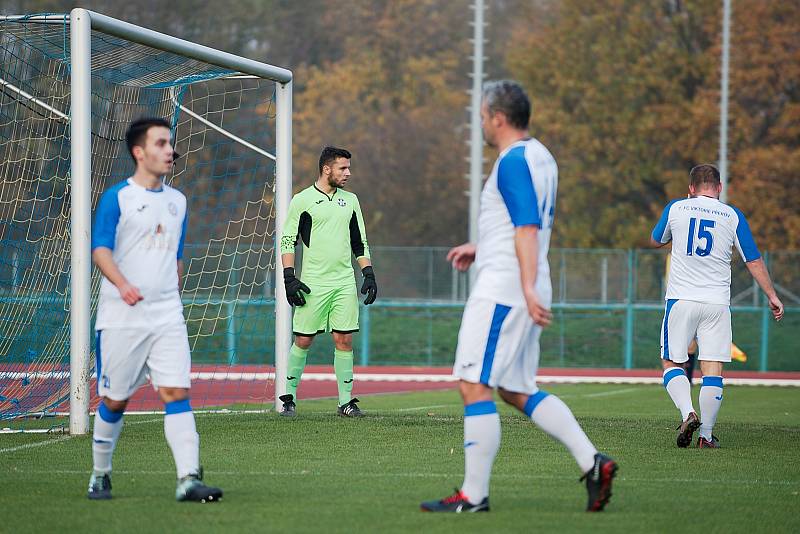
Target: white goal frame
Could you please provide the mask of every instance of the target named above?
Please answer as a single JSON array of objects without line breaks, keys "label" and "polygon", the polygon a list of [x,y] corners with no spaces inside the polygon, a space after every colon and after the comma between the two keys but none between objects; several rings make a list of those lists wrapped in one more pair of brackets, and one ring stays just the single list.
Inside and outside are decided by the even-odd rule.
[{"label": "white goal frame", "polygon": [[275,217],[275,330],[275,407],[279,404],[278,397],[286,392],[285,374],[291,337],[291,311],[286,301],[284,285],[279,282],[279,241],[291,196],[292,174],[292,71],[242,57],[151,30],[81,8],[74,8],[69,15],[2,16],[4,20],[23,19],[31,23],[70,24],[71,103],[69,115],[71,136],[71,237],[70,374],[69,429],[71,434],[86,434],[89,429],[89,398],[91,335],[91,139],[91,34],[93,30],[252,76],[276,82]]}]

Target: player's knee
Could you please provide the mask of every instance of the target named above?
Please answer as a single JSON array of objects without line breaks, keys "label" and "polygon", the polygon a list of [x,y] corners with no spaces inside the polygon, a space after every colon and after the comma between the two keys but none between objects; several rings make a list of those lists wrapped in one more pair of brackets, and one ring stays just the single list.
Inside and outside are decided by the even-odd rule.
[{"label": "player's knee", "polygon": [[303,336],[295,335],[294,343],[298,348],[303,349],[309,349],[313,341],[313,337],[309,336]]},{"label": "player's knee", "polygon": [[493,400],[492,389],[483,384],[467,382],[462,380],[459,385],[460,392],[465,405],[480,401]]},{"label": "player's knee", "polygon": [[112,412],[121,413],[119,412],[124,412],[127,406],[128,401],[126,400],[121,401],[113,400],[105,397],[102,401],[106,408]]},{"label": "player's knee", "polygon": [[353,336],[352,333],[347,333],[333,332],[332,335],[334,343],[336,349],[342,351],[352,351],[352,340]]},{"label": "player's knee", "polygon": [[518,393],[509,391],[499,388],[498,392],[503,401],[510,405],[515,407],[521,410],[523,410],[528,397],[528,395]]},{"label": "player's knee", "polygon": [[189,398],[189,390],[185,388],[173,388],[161,387],[158,391],[162,402],[167,403],[184,400]]}]

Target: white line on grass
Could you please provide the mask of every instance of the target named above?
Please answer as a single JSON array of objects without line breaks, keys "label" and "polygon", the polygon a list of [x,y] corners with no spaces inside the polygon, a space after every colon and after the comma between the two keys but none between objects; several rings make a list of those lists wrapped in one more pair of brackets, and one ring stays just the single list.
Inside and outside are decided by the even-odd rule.
[{"label": "white line on grass", "polygon": [[0,454],[5,453],[9,453],[21,450],[39,447],[48,445],[68,440],[75,436],[69,435],[65,435],[55,439],[26,444],[17,446],[0,449]]},{"label": "white line on grass", "polygon": [[[0,454],[15,452],[21,450],[40,447],[62,442],[78,436],[70,435],[65,435],[54,439],[50,439],[22,445],[0,449]],[[141,421],[130,421],[125,424],[129,425],[136,425],[163,421],[162,417],[157,419],[152,419]]]}]

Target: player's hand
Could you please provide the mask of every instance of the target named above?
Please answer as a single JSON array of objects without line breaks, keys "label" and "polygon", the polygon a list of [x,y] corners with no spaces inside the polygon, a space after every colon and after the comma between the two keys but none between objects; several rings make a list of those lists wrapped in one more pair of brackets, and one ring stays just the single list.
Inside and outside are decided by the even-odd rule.
[{"label": "player's hand", "polygon": [[472,243],[466,243],[450,249],[446,257],[447,261],[456,269],[463,272],[468,270],[471,264],[475,261],[476,253],[476,245]]},{"label": "player's hand", "polygon": [[784,314],[784,306],[776,294],[768,299],[768,304],[771,311],[776,321],[780,321]]},{"label": "player's hand", "polygon": [[361,289],[361,293],[367,295],[364,302],[365,306],[371,304],[375,301],[377,294],[377,284],[375,278],[373,269],[370,265],[362,269],[363,279],[363,283]]},{"label": "player's hand", "polygon": [[140,301],[144,299],[140,292],[138,288],[126,282],[118,286],[119,294],[125,303],[131,306],[135,305]]},{"label": "player's hand", "polygon": [[294,269],[295,268],[289,267],[284,269],[284,281],[287,300],[291,306],[302,306],[306,304],[305,296],[302,293],[311,294],[311,289],[295,276]]},{"label": "player's hand", "polygon": [[551,323],[552,315],[551,311],[542,305],[539,300],[535,290],[525,291],[525,298],[529,314],[535,324],[544,327],[548,326]]}]

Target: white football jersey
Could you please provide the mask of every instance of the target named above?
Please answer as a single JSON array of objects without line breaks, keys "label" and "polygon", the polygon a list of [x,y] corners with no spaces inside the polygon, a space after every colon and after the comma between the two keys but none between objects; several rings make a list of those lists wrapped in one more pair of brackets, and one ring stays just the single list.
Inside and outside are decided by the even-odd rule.
[{"label": "white football jersey", "polygon": [[672,241],[671,257],[667,289],[665,299],[689,300],[704,303],[729,305],[730,301],[732,247],[736,247],[745,262],[755,261],[761,257],[754,241],[748,224],[741,211],[714,198],[702,196],[692,198],[674,200],[667,205],[652,233],[652,239],[663,244]]},{"label": "white football jersey", "polygon": [[111,249],[114,262],[128,281],[140,291],[144,299],[132,307],[123,301],[117,288],[103,276],[100,291],[95,329],[100,330],[107,328],[145,328],[183,320],[183,307],[178,287],[177,260],[182,258],[187,219],[187,198],[179,191],[166,185],[157,190],[146,189],[129,178],[104,192],[98,205],[92,235],[92,250],[102,246]]},{"label": "white football jersey", "polygon": [[476,263],[477,274],[475,286],[469,295],[510,306],[525,306],[519,267],[514,240],[516,226],[538,225],[538,265],[536,290],[543,305],[549,307],[552,300],[552,291],[549,272],[548,253],[555,208],[558,177],[558,170],[554,157],[537,139],[530,138],[513,143],[500,154],[484,186],[480,201]]}]

